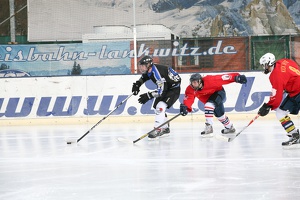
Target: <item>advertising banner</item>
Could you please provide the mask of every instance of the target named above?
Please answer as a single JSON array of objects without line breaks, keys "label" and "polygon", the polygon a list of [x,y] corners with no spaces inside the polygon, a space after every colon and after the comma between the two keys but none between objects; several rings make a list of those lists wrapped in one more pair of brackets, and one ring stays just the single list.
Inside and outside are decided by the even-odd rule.
[{"label": "advertising banner", "polygon": [[[3,93],[0,98],[0,118],[5,119],[23,119],[38,118],[69,117],[73,118],[91,116],[102,116],[106,115],[112,110],[131,93],[132,83],[139,79],[139,75],[127,75],[119,76],[88,76],[68,77],[8,78],[4,78],[0,79]],[[232,83],[224,86],[227,95],[227,99],[225,103],[225,110],[229,113],[256,113],[261,105],[269,99],[271,88],[267,75],[260,72],[252,72],[250,73],[244,73],[248,80],[247,84]],[[155,113],[152,107],[153,99],[143,105],[138,103],[138,96],[132,96],[114,112],[111,114],[117,116],[134,116],[151,115]],[[185,88],[189,85],[189,80],[190,74],[181,74],[182,79],[181,90],[181,94],[179,100],[167,111],[171,114],[175,114],[179,113],[179,107],[184,97]],[[140,94],[156,89],[156,87],[150,80],[140,87]],[[204,108],[203,104],[196,100],[193,106],[193,114],[203,114]]]},{"label": "advertising banner", "polygon": [[[134,52],[130,41],[107,42],[87,43],[57,44],[38,44],[16,45],[0,45],[0,77],[18,77],[27,76],[38,77],[61,76],[84,76],[124,74],[136,73],[134,66]],[[246,38],[229,39],[224,38],[213,40],[208,44],[201,42],[192,44],[189,40],[182,43],[178,41],[144,41],[138,43],[137,54],[138,59],[146,55],[153,57],[154,62],[173,67],[177,72],[190,72],[205,71],[214,72],[218,71],[243,70],[247,70],[247,51],[245,51]]]},{"label": "advertising banner", "polygon": [[[112,74],[130,74],[130,55],[134,53],[130,51],[130,41],[122,41],[120,42],[111,42],[87,44],[78,43],[68,44],[48,44],[26,45],[0,45],[0,69],[20,70],[27,73],[27,76],[56,76],[79,75],[89,75]],[[6,74],[2,73],[2,78]]]}]

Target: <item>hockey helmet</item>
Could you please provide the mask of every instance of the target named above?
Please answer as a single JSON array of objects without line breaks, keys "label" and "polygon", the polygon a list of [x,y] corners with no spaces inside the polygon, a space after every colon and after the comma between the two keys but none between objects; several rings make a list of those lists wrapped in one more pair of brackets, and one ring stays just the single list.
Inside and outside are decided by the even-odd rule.
[{"label": "hockey helmet", "polygon": [[150,63],[152,66],[153,62],[153,59],[149,56],[144,56],[139,62],[140,65],[144,65]]},{"label": "hockey helmet", "polygon": [[261,66],[264,70],[264,73],[267,74],[271,71],[273,70],[269,68],[272,67],[273,67],[275,63],[275,55],[271,53],[267,53],[265,54],[260,58],[259,62]]},{"label": "hockey helmet", "polygon": [[190,82],[197,81],[202,81],[202,76],[198,73],[194,73],[196,74],[192,74],[190,78]]}]

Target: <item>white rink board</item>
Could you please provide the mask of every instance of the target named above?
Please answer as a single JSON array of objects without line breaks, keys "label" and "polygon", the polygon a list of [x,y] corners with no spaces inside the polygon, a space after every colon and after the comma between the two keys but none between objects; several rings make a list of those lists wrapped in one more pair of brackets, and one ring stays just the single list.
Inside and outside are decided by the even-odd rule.
[{"label": "white rink board", "polygon": [[[0,115],[2,119],[15,120],[42,119],[45,120],[52,119],[75,119],[98,118],[106,115],[131,93],[132,83],[139,79],[140,75],[114,75],[112,76],[87,76],[47,77],[1,78],[0,83],[2,86],[2,96],[0,99]],[[271,88],[267,75],[260,72],[240,72],[248,77],[248,82],[245,86],[237,83],[232,83],[224,86],[227,94],[227,99],[225,103],[225,108],[227,113],[257,113],[258,109],[264,102],[268,101]],[[150,102],[142,106],[138,101],[138,96],[132,96],[119,108],[111,116],[127,116],[136,117],[148,115],[153,115],[154,111]],[[190,74],[180,74],[182,78],[180,101],[177,101],[169,111],[168,109],[169,114],[178,114],[180,102],[182,100],[186,86],[188,87]],[[141,90],[139,94],[155,89],[155,86],[147,83],[147,89],[145,85],[141,86]],[[193,106],[194,110],[194,114],[202,114],[203,112],[200,108],[196,100]]]}]

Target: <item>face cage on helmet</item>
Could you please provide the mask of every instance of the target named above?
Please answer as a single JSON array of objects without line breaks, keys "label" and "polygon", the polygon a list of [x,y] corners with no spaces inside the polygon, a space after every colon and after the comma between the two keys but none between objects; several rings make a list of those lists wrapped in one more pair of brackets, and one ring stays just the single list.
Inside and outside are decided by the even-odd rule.
[{"label": "face cage on helmet", "polygon": [[196,90],[202,89],[203,84],[200,89],[200,84],[202,84],[202,82],[200,78],[198,81],[198,87],[194,87],[192,84],[193,81],[197,81],[196,80],[190,81],[190,84],[193,89]]},{"label": "face cage on helmet", "polygon": [[264,74],[268,74],[270,72],[269,67],[273,67],[274,65],[275,64],[269,65],[270,62],[267,63],[263,64],[261,64],[261,66],[264,70]]},{"label": "face cage on helmet", "polygon": [[144,74],[148,73],[148,72],[151,67],[152,66],[150,62],[146,63],[140,64],[138,65],[145,65],[146,67],[146,71],[140,73]]}]

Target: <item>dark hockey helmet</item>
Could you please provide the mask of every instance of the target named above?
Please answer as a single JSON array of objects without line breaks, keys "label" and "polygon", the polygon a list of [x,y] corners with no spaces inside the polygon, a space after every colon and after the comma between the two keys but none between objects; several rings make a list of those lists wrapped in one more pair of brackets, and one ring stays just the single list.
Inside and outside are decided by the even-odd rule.
[{"label": "dark hockey helmet", "polygon": [[196,74],[192,74],[190,78],[190,83],[192,83],[194,81],[202,81],[202,76],[198,73],[194,73]]},{"label": "dark hockey helmet", "polygon": [[[202,76],[198,73],[194,73],[196,74],[192,74],[190,78],[190,85],[196,90],[200,89],[203,87],[201,85],[201,88],[200,87],[200,83],[204,84],[203,83]],[[199,87],[195,88],[192,84],[193,81],[197,81],[199,83]]]},{"label": "dark hockey helmet", "polygon": [[153,63],[153,59],[149,56],[144,56],[139,62],[140,65],[144,65],[150,63],[151,66]]}]

